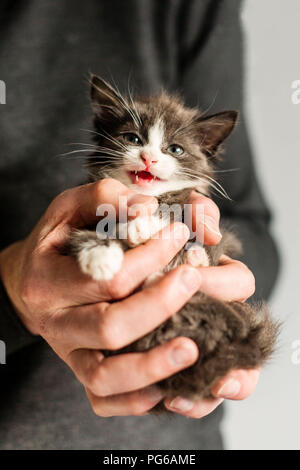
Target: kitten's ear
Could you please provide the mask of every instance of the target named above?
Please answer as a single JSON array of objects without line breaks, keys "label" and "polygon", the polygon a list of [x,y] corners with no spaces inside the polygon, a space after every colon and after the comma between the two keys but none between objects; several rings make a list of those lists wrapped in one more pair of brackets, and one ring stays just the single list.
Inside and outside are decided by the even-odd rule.
[{"label": "kitten's ear", "polygon": [[114,115],[117,117],[121,114],[120,112],[122,108],[122,98],[119,92],[115,90],[112,86],[105,81],[99,77],[95,75],[91,75],[90,79],[91,87],[90,91],[91,95],[92,108],[95,114],[102,118],[108,115]]},{"label": "kitten's ear", "polygon": [[236,124],[238,117],[238,111],[226,111],[205,117],[200,117],[197,122],[198,131],[200,131],[201,147],[204,152],[211,156],[215,155],[219,147],[223,142],[230,134],[233,130]]}]

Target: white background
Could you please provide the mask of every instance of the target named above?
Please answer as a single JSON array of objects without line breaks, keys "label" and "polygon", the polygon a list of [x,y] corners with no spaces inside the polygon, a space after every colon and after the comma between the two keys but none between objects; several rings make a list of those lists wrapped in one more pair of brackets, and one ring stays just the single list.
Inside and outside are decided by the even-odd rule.
[{"label": "white background", "polygon": [[246,96],[248,125],[254,151],[259,178],[264,187],[266,196],[274,214],[273,232],[280,247],[282,262],[280,278],[271,300],[272,309],[276,316],[285,321],[280,340],[279,350],[272,363],[264,369],[258,387],[252,396],[243,402],[228,402],[226,417],[223,424],[223,432],[227,449],[300,449],[300,365],[294,365],[291,360],[293,341],[300,340],[300,259],[299,255],[300,229],[300,141],[300,105],[292,104],[291,97],[293,91],[291,85],[294,80],[300,80],[300,0],[247,0],[244,5],[243,16],[246,45]]}]

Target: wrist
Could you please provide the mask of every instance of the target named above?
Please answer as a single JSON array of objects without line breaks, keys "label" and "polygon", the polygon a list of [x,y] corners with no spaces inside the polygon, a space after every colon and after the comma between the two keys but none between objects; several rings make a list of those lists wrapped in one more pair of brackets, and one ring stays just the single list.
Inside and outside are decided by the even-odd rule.
[{"label": "wrist", "polygon": [[21,294],[21,274],[23,265],[24,253],[24,249],[25,241],[19,241],[4,249],[0,254],[0,276],[7,294],[16,313],[23,324],[31,333],[36,334],[30,318],[29,312],[25,304],[22,300]]}]

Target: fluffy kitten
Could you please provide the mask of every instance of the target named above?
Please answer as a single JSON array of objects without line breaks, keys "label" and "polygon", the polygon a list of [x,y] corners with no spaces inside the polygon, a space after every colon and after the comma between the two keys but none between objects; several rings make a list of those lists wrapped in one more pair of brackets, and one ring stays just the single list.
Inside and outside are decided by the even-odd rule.
[{"label": "fluffy kitten", "polygon": [[[94,75],[91,80],[91,93],[94,118],[96,149],[87,162],[93,181],[111,176],[140,193],[157,197],[160,204],[179,204],[180,210],[172,220],[182,220],[184,206],[192,189],[196,188],[201,192],[208,195],[211,187],[223,193],[222,189],[213,178],[213,165],[222,144],[234,128],[237,118],[237,111],[228,111],[209,116],[202,116],[198,110],[185,107],[179,98],[162,93],[156,96],[138,98],[124,97],[117,90]],[[199,291],[179,312],[153,331],[129,346],[118,351],[106,351],[107,356],[124,352],[145,351],[178,336],[191,337],[199,347],[199,358],[194,365],[157,384],[168,397],[182,396],[189,398],[209,397],[212,386],[231,369],[259,367],[272,353],[278,328],[264,305],[254,306],[239,302],[222,302]],[[118,240],[100,239],[94,231],[87,230],[73,231],[67,251],[75,256],[83,272],[98,280],[110,280],[121,268],[125,250],[143,243],[170,222],[166,208],[150,217],[139,217],[126,223],[117,225]],[[165,272],[180,264],[188,262],[200,266],[217,265],[222,254],[234,255],[240,244],[230,232],[223,230],[221,243],[215,247],[198,247],[198,258],[192,256],[188,246],[183,248],[166,268]]]}]

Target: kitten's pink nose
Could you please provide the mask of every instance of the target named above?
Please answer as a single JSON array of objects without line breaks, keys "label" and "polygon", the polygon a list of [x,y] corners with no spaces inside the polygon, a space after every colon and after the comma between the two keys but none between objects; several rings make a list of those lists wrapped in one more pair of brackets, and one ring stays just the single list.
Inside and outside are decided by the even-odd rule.
[{"label": "kitten's pink nose", "polygon": [[152,164],[157,162],[157,160],[152,154],[148,153],[142,153],[141,156],[141,158],[144,162],[146,166],[146,168],[150,167]]}]

